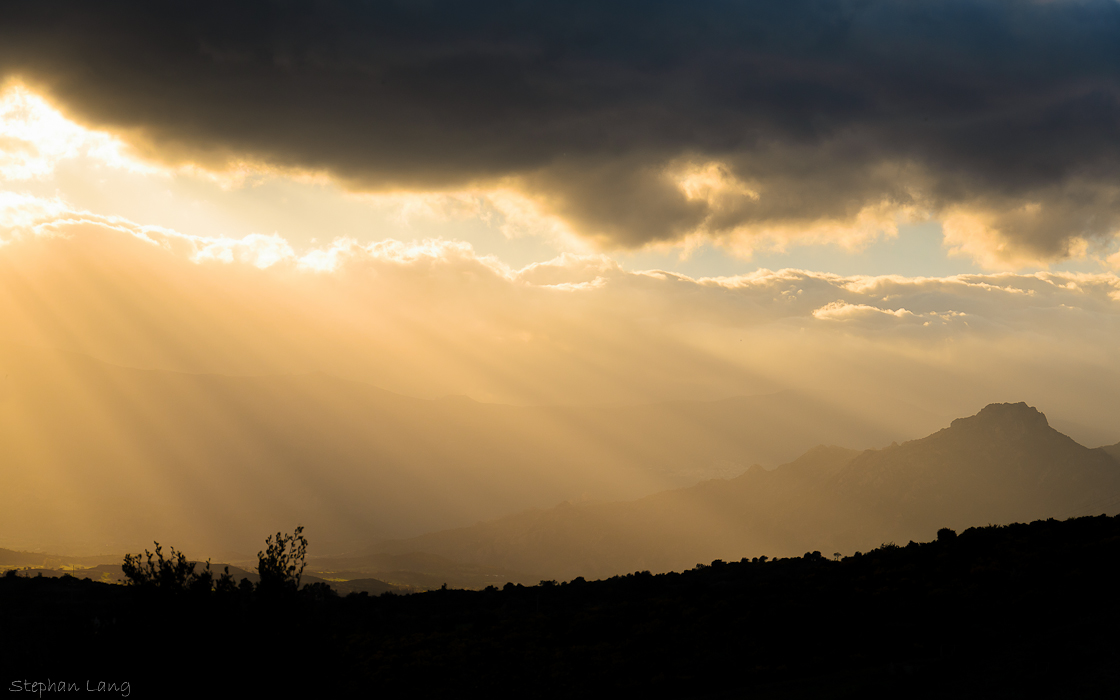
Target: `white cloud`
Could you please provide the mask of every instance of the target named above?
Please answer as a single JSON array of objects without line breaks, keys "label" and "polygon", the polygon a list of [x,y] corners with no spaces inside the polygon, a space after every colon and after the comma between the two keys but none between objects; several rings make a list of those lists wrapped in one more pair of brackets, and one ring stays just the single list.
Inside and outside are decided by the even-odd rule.
[{"label": "white cloud", "polygon": [[841,321],[865,318],[886,316],[898,319],[912,318],[916,315],[904,308],[894,310],[882,309],[864,304],[852,304],[836,301],[813,311],[812,314],[815,318],[825,320],[837,320]]}]

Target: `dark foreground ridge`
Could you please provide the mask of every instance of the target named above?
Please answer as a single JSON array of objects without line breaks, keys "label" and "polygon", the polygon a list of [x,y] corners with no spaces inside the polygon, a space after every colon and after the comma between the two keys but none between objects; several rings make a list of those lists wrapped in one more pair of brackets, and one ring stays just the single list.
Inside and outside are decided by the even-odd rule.
[{"label": "dark foreground ridge", "polygon": [[1101,516],[939,532],[936,541],[884,547],[836,561],[815,552],[799,558],[711,563],[679,574],[636,573],[595,582],[576,581],[480,591],[442,590],[419,594],[337,597],[323,585],[263,592],[248,586],[211,590],[110,585],[88,580],[7,576],[0,579],[0,661],[7,690],[16,682],[128,682],[132,697],[160,697],[171,683],[203,692],[306,693],[372,692],[445,697],[478,691],[504,696],[557,697],[645,692],[683,696],[823,697],[1022,697],[1027,695],[1113,698],[1120,687],[1120,600],[1115,593],[1120,564],[1120,517]]}]

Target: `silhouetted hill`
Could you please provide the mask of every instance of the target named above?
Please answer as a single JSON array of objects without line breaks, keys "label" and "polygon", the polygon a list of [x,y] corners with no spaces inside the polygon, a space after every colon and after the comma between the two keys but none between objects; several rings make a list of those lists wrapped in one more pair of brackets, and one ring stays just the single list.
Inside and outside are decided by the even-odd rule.
[{"label": "silhouetted hill", "polygon": [[991,523],[1120,511],[1120,464],[1104,451],[1085,448],[1049,427],[1043,413],[1021,404],[992,404],[974,416],[953,421],[951,426],[927,437],[882,449],[859,452],[836,447],[818,447],[772,472],[755,468],[731,480],[714,480],[628,502],[581,505],[564,504],[549,510],[531,511],[463,528],[380,545],[385,552],[424,551],[478,564],[532,572],[544,578],[598,577],[634,570],[668,571],[717,558],[737,559],[743,556],[786,556],[818,548],[849,553],[890,541],[902,542],[927,538],[943,525],[959,529]]},{"label": "silhouetted hill", "polygon": [[224,692],[263,697],[348,697],[371,692],[408,697],[571,697],[932,698],[1115,697],[1120,687],[1117,580],[1120,571],[1120,518],[1096,517],[940,532],[935,541],[880,548],[834,562],[816,552],[770,561],[717,561],[678,573],[635,572],[605,580],[398,595],[336,597],[316,586],[276,597],[248,588],[209,591],[116,586],[69,578],[0,577],[0,658],[12,681],[105,680],[130,697],[164,697],[177,678],[214,678]]},{"label": "silhouetted hill", "polygon": [[82,355],[38,350],[0,343],[0,434],[4,463],[0,495],[0,546],[69,553],[137,550],[157,540],[228,559],[252,558],[260,532],[301,523],[315,533],[320,552],[343,552],[374,537],[403,537],[569,500],[614,500],[634,498],[707,478],[738,474],[754,463],[777,466],[821,441],[866,448],[908,435],[898,427],[926,421],[916,409],[898,408],[895,423],[876,423],[855,417],[847,410],[791,393],[703,402],[680,401],[638,406],[526,407],[484,404],[462,399],[420,400],[324,375],[236,377],[130,369],[108,365]]}]

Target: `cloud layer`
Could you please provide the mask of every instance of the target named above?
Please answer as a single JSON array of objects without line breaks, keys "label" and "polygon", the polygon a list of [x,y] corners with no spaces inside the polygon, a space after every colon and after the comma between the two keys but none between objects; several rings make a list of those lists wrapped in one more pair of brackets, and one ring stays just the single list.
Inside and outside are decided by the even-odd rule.
[{"label": "cloud layer", "polygon": [[434,190],[480,184],[516,188],[580,234],[609,248],[704,237],[747,248],[760,238],[783,241],[800,236],[852,244],[893,229],[900,220],[942,219],[949,243],[992,267],[1038,263],[1110,245],[1119,226],[1120,6],[1110,0],[1013,1],[1009,0],[917,0],[666,3],[458,3],[438,1],[425,3],[121,2],[108,6],[74,2],[9,3],[0,33],[0,71],[41,85],[83,120],[118,130],[164,159],[216,167],[247,157],[279,166],[329,171],[361,190]]},{"label": "cloud layer", "polygon": [[1120,379],[1113,356],[1120,331],[1120,278],[1110,273],[975,274],[940,278],[842,276],[798,270],[762,270],[742,276],[694,279],[664,271],[627,272],[605,255],[567,255],[516,270],[464,243],[444,240],[359,242],[342,239],[322,248],[298,251],[277,235],[211,239],[69,209],[64,202],[9,195],[0,205],[4,242],[0,247],[0,318],[7,341],[78,351],[119,365],[229,374],[325,372],[419,397],[464,394],[480,400],[519,403],[589,403],[723,397],[791,388],[840,401],[889,422],[876,397],[911,401],[946,419],[996,400],[1029,400],[1111,442]]}]

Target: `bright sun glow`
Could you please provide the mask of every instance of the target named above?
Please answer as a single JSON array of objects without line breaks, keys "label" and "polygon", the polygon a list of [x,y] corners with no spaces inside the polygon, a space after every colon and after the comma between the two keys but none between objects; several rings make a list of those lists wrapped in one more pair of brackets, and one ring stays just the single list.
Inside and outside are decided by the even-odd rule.
[{"label": "bright sun glow", "polygon": [[7,180],[23,180],[50,175],[60,160],[87,156],[107,166],[142,173],[158,173],[158,168],[128,154],[128,149],[120,140],[106,133],[87,129],[67,119],[39,96],[17,83],[8,86],[0,95],[0,177]]},{"label": "bright sun glow", "polygon": [[[306,270],[329,271],[352,249],[398,238],[415,240],[414,247],[429,245],[421,241],[487,237],[496,245],[528,238],[533,242],[514,244],[524,250],[539,250],[532,259],[515,252],[522,265],[550,258],[561,252],[586,252],[590,249],[560,219],[542,211],[539,204],[509,184],[442,192],[358,192],[345,189],[326,173],[279,167],[250,160],[235,161],[218,171],[187,162],[171,166],[141,159],[119,137],[74,123],[43,98],[20,83],[10,83],[0,95],[0,180],[8,184],[0,194],[0,225],[7,231],[0,241],[21,233],[58,233],[60,228],[94,220],[116,227],[189,242],[194,262],[248,262],[262,269],[286,261]],[[63,183],[56,180],[63,165],[73,174]],[[275,230],[257,228],[271,219]]]}]

